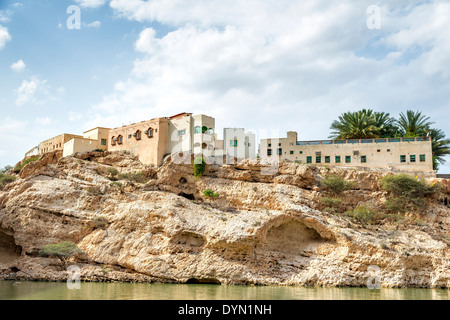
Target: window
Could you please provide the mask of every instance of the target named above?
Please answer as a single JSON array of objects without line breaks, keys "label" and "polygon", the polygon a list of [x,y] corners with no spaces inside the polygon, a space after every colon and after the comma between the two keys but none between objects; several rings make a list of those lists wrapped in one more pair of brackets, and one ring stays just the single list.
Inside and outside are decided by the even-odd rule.
[{"label": "window", "polygon": [[194,134],[197,134],[202,133],[202,128],[200,126],[196,126],[195,128],[194,126]]},{"label": "window", "polygon": [[206,133],[208,129],[206,126],[203,126],[202,129],[202,133]]},{"label": "window", "polygon": [[182,136],[186,134],[186,130],[184,129],[182,130],[178,130],[177,134],[178,132],[178,136]]},{"label": "window", "polygon": [[230,142],[230,147],[238,147],[238,139],[231,139]]},{"label": "window", "polygon": [[120,134],[117,138],[117,143],[119,144],[123,144],[123,136],[121,135]]},{"label": "window", "polygon": [[294,151],[290,151],[290,154],[293,155],[294,153]]},{"label": "window", "polygon": [[303,154],[303,151],[299,151],[299,154]]},{"label": "window", "polygon": [[267,155],[270,156],[272,155],[272,149],[267,149]]},{"label": "window", "polygon": [[410,155],[410,162],[416,162],[416,156],[414,155]]},{"label": "window", "polygon": [[367,156],[361,156],[361,163],[366,163],[367,161]]},{"label": "window", "polygon": [[387,152],[390,152],[392,150],[388,149],[387,148]]},{"label": "window", "polygon": [[381,152],[381,149],[377,149],[377,152]]},{"label": "window", "polygon": [[112,146],[116,145],[116,141],[117,139],[114,135],[111,139],[111,145],[114,145]]},{"label": "window", "polygon": [[278,148],[277,150],[277,154],[280,155],[282,155],[282,148]]},{"label": "window", "polygon": [[141,140],[141,132],[139,129],[135,134],[136,140]]},{"label": "window", "polygon": [[321,163],[321,156],[316,156],[316,163]]},{"label": "window", "polygon": [[281,143],[278,143],[278,146],[281,146]]},{"label": "window", "polygon": [[307,156],[307,161],[305,162],[309,163],[312,163],[312,157],[311,156]]},{"label": "window", "polygon": [[351,156],[345,156],[345,163],[351,163]]},{"label": "window", "polygon": [[331,156],[325,156],[325,163],[330,163],[331,162],[330,157]]},{"label": "window", "polygon": [[149,128],[147,132],[147,136],[150,138],[154,137],[153,136],[153,129],[151,128]]},{"label": "window", "polygon": [[406,161],[406,155],[400,155],[400,161],[401,163],[405,163]]},{"label": "window", "polygon": [[335,163],[341,163],[341,157],[339,156],[335,156]]},{"label": "window", "polygon": [[101,139],[101,145],[106,146],[107,144],[107,140],[105,139]]},{"label": "window", "polygon": [[270,144],[269,142],[268,147],[271,147],[271,143]]},{"label": "window", "polygon": [[426,160],[425,155],[426,154],[422,154],[419,156],[420,162],[425,162],[425,158]]}]

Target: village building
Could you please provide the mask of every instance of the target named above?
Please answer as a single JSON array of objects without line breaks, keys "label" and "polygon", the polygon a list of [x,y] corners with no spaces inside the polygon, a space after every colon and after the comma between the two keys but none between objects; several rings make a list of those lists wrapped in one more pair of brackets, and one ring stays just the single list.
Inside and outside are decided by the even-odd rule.
[{"label": "village building", "polygon": [[239,159],[256,159],[256,135],[250,132],[246,132],[244,128],[224,128],[223,133],[223,142],[222,147],[225,155]]},{"label": "village building", "polygon": [[106,151],[108,148],[107,144],[109,131],[111,129],[107,128],[98,127],[87,131],[83,133],[83,136],[76,136],[64,143],[63,150],[63,156],[68,156],[73,154],[77,152],[81,153],[96,150],[101,150]]},{"label": "village building", "polygon": [[289,161],[306,164],[313,164],[331,166],[379,169],[387,169],[393,171],[403,171],[434,174],[432,158],[432,146],[430,137],[402,138],[387,138],[344,140],[328,140],[306,141],[298,141],[296,132],[291,131],[287,133],[287,137],[274,139],[262,139],[260,143],[259,156],[263,159],[272,159],[276,158],[279,161]]},{"label": "village building", "polygon": [[74,138],[82,138],[82,136],[63,133],[65,134],[62,134],[52,138],[39,143],[39,154],[43,154],[49,152],[57,150],[61,150],[62,151],[65,143]]}]

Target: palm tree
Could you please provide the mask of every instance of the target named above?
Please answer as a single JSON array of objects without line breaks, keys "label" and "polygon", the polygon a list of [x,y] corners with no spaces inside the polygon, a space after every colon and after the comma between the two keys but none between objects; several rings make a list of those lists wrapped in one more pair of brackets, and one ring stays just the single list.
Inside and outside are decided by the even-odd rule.
[{"label": "palm tree", "polygon": [[429,133],[432,140],[433,165],[433,170],[438,170],[440,165],[444,164],[446,161],[444,158],[445,156],[450,154],[450,139],[445,139],[445,134],[442,130],[438,129],[431,129]]},{"label": "palm tree", "polygon": [[400,117],[397,123],[399,130],[399,134],[404,137],[409,137],[426,136],[430,133],[431,125],[435,123],[429,121],[430,118],[425,116],[419,111],[415,112],[411,110],[407,110],[406,115],[400,112]]},{"label": "palm tree", "polygon": [[340,115],[339,120],[335,120],[331,125],[330,129],[334,130],[329,137],[335,139],[362,139],[369,138],[386,137],[395,133],[396,129],[395,124],[395,120],[390,117],[388,113],[380,112],[375,112],[369,109],[364,109],[354,112],[347,112]]}]

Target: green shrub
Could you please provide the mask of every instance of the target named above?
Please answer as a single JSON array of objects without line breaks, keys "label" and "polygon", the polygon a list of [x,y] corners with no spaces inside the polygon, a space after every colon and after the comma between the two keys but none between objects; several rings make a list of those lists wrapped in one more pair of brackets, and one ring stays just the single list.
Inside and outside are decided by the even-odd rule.
[{"label": "green shrub", "polygon": [[437,184],[432,185],[423,180],[419,178],[415,178],[410,175],[406,174],[402,174],[398,175],[388,176],[382,178],[380,182],[381,188],[389,192],[389,194],[395,197],[400,197],[404,196],[413,198],[422,197],[435,193],[439,191],[439,185]]},{"label": "green shrub", "polygon": [[7,175],[0,173],[0,186],[3,186],[16,180],[16,178],[15,176]]},{"label": "green shrub", "polygon": [[115,168],[111,167],[108,167],[106,170],[107,172],[113,176],[114,176],[118,175],[119,171]]},{"label": "green shrub", "polygon": [[432,185],[417,177],[415,178],[407,174],[399,174],[401,175],[388,176],[381,178],[380,185],[382,189],[388,192],[388,198],[385,203],[386,209],[391,212],[398,213],[423,209],[427,207],[426,197],[440,191],[440,186],[437,184]]},{"label": "green shrub", "polygon": [[354,220],[364,225],[367,224],[374,224],[377,220],[378,213],[376,212],[372,209],[366,206],[362,205],[350,211],[345,212],[346,215],[350,217]]},{"label": "green shrub", "polygon": [[115,181],[116,182],[111,182],[110,185],[111,188],[117,188],[122,189],[123,187],[122,183]]},{"label": "green shrub", "polygon": [[194,175],[197,180],[201,175],[203,175],[206,169],[206,163],[203,158],[204,157],[196,157],[194,160],[194,165],[193,163],[194,171]]},{"label": "green shrub", "polygon": [[324,178],[321,182],[321,183],[325,188],[327,190],[335,194],[339,194],[346,190],[353,188],[354,184],[351,182],[347,181],[341,177],[337,175],[333,174],[329,174],[324,177]]},{"label": "green shrub", "polygon": [[211,197],[209,198],[215,197],[219,197],[219,194],[218,193],[214,193],[213,191],[208,189],[208,190],[203,191],[203,194],[207,197]]},{"label": "green shrub", "polygon": [[65,268],[68,261],[73,255],[84,253],[77,247],[76,243],[65,241],[55,244],[50,244],[45,246],[40,250],[39,255],[46,257],[55,257],[59,259],[63,264]]},{"label": "green shrub", "polygon": [[23,162],[16,165],[13,170],[16,173],[20,173],[20,172],[23,168],[24,167],[28,164],[35,161],[39,160],[40,157],[38,156],[33,156],[23,161]]},{"label": "green shrub", "polygon": [[9,165],[5,166],[2,170],[1,168],[0,173],[5,173],[10,170],[14,168],[13,167]]},{"label": "green shrub", "polygon": [[328,207],[332,207],[339,206],[342,202],[342,200],[338,198],[328,197],[322,197],[321,199],[320,197],[320,202],[328,206]]}]

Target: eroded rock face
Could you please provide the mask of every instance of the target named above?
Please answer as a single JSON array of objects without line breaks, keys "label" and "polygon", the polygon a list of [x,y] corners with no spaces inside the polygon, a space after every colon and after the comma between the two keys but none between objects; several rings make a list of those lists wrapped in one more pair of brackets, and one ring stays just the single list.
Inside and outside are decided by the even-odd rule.
[{"label": "eroded rock face", "polygon": [[[35,162],[23,176],[0,192],[0,277],[22,279],[65,280],[68,276],[57,259],[39,258],[38,251],[46,244],[67,241],[75,242],[86,253],[73,262],[81,267],[83,280],[102,281],[153,281],[190,283],[334,285],[365,286],[369,276],[368,267],[375,265],[382,270],[382,286],[397,287],[450,287],[450,249],[443,235],[450,233],[450,209],[435,202],[422,217],[423,224],[411,230],[396,224],[365,229],[342,216],[320,211],[320,180],[330,169],[290,164],[282,165],[275,175],[261,174],[262,164],[210,165],[202,178],[194,179],[191,165],[174,165],[170,159],[158,170],[136,163],[135,157],[125,154],[106,153],[102,156],[94,154]],[[378,191],[379,173],[336,170],[332,171],[358,183],[360,188],[348,192],[348,205],[355,205],[369,201],[382,201],[384,195]],[[112,187],[109,172],[113,165],[120,172],[144,171],[150,180],[144,184],[121,181],[122,189]],[[220,196],[209,198],[202,193],[209,188]]]}]

